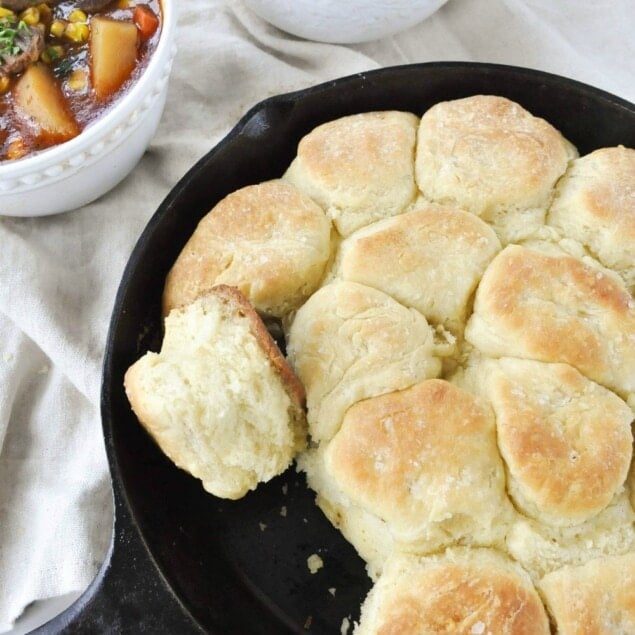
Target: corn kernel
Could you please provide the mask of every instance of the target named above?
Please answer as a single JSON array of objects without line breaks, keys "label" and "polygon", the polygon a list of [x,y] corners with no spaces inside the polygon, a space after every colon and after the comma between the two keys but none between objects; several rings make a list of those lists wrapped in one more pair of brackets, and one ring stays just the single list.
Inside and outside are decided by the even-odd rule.
[{"label": "corn kernel", "polygon": [[88,25],[79,23],[70,23],[66,25],[64,33],[64,37],[74,42],[78,43],[82,43],[87,41],[89,36],[89,29]]},{"label": "corn kernel", "polygon": [[65,22],[61,20],[56,20],[52,22],[50,28],[50,32],[54,37],[61,38],[64,34],[66,26]]},{"label": "corn kernel", "polygon": [[65,51],[63,47],[59,45],[55,45],[46,48],[41,55],[40,58],[45,63],[49,64],[63,56]]},{"label": "corn kernel", "polygon": [[85,70],[81,69],[75,69],[70,75],[67,84],[70,89],[76,91],[80,91],[85,89],[87,85],[87,74]]},{"label": "corn kernel", "polygon": [[27,148],[24,140],[20,137],[11,142],[8,147],[6,155],[8,159],[18,159],[24,156],[27,152]]},{"label": "corn kernel", "polygon": [[86,23],[88,20],[87,14],[83,10],[77,9],[71,12],[68,17],[69,21],[73,23]]},{"label": "corn kernel", "polygon": [[0,75],[0,94],[7,92],[10,86],[10,78],[6,75]]},{"label": "corn kernel", "polygon": [[20,19],[30,26],[34,26],[40,22],[40,12],[37,7],[33,6],[26,9],[20,14]]},{"label": "corn kernel", "polygon": [[15,13],[9,9],[0,6],[0,19],[5,18],[15,18]]}]

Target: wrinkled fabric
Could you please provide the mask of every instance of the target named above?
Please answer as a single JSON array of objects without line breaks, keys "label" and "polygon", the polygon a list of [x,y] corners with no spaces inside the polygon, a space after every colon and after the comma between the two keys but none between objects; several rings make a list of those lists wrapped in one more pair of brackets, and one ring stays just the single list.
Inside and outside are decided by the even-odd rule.
[{"label": "wrinkled fabric", "polygon": [[331,45],[301,40],[269,26],[239,2],[193,0],[179,3],[178,51],[172,74],[166,108],[155,139],[133,173],[114,190],[83,209],[48,218],[20,219],[0,217],[0,632],[7,629],[32,601],[80,591],[91,582],[106,554],[112,529],[112,501],[99,412],[100,372],[110,314],[124,265],[144,225],[179,178],[229,131],[247,109],[267,97],[361,71],[407,63],[456,60],[500,63],[536,68],[589,83],[633,102],[635,87],[632,65],[635,53],[631,29],[635,18],[635,4],[630,0],[604,0],[587,4],[574,0],[451,0],[428,20],[394,37],[353,46]]}]

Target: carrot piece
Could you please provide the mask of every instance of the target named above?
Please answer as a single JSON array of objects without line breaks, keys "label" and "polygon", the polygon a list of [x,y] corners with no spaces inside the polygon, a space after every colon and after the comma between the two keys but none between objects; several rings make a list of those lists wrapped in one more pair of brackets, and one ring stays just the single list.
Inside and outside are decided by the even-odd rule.
[{"label": "carrot piece", "polygon": [[159,23],[159,19],[152,10],[146,5],[137,5],[134,10],[133,15],[133,20],[139,32],[140,38],[143,40],[147,40],[154,34],[158,27]]}]

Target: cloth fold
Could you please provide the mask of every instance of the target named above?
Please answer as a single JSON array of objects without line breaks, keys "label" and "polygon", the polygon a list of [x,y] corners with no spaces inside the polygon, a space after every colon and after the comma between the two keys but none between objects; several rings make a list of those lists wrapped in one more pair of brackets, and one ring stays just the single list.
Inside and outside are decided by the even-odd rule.
[{"label": "cloth fold", "polygon": [[271,27],[238,1],[194,0],[179,4],[178,52],[173,69],[166,108],[154,141],[136,168],[117,188],[83,209],[48,218],[0,218],[0,632],[8,629],[32,601],[83,590],[91,582],[106,554],[112,527],[112,501],[99,412],[101,362],[114,298],[127,258],[147,221],[179,178],[223,137],[250,107],[268,97],[353,73],[396,64],[456,60],[491,62],[536,68],[592,84],[631,101],[635,100],[633,25],[635,10],[632,0],[617,0],[583,3],[573,0],[451,0],[424,22],[391,38],[352,46],[332,45],[301,40]]}]

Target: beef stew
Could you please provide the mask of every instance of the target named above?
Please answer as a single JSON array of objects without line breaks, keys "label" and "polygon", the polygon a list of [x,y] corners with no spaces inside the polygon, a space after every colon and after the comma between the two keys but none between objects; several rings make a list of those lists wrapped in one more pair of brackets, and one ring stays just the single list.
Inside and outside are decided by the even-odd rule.
[{"label": "beef stew", "polygon": [[73,138],[110,108],[138,78],[157,45],[161,29],[161,0],[68,0],[43,2],[30,0],[0,0],[0,162],[19,159]]}]

